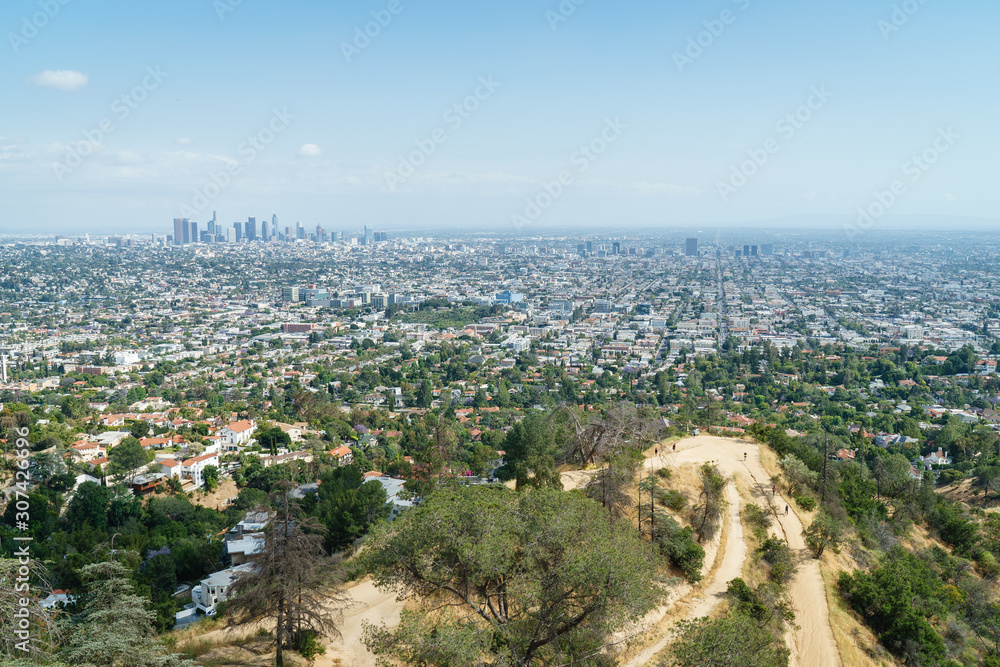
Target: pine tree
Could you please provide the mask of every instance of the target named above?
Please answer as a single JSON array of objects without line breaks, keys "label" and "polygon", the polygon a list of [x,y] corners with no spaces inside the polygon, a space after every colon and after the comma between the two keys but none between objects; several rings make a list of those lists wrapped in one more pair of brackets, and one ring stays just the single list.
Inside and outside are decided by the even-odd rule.
[{"label": "pine tree", "polygon": [[346,600],[335,589],[332,568],[336,561],[324,558],[323,539],[317,523],[311,519],[294,517],[290,512],[287,487],[281,493],[282,508],[278,518],[268,527],[263,551],[254,562],[253,567],[238,574],[230,587],[229,624],[235,626],[262,619],[270,620],[275,626],[276,666],[284,666],[283,650],[299,648],[306,639],[322,633],[337,634],[336,619]]},{"label": "pine tree", "polygon": [[64,628],[65,640],[60,657],[70,665],[92,665],[99,667],[193,667],[193,663],[173,654],[167,654],[163,646],[157,640],[153,625],[156,613],[149,608],[149,601],[136,593],[128,568],[114,561],[90,564],[80,569],[81,577],[89,589],[84,599],[84,612]]}]

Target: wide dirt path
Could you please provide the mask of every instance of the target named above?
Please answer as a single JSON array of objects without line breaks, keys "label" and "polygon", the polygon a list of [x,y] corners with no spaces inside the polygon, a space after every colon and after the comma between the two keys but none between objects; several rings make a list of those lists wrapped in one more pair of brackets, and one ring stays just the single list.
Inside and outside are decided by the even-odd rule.
[{"label": "wide dirt path", "polygon": [[[825,588],[818,563],[808,551],[801,535],[803,526],[793,511],[784,516],[784,505],[792,503],[790,499],[775,495],[770,498],[777,509],[777,531],[788,543],[797,561],[798,571],[787,588],[796,617],[788,638],[792,664],[813,667],[838,667],[842,664],[829,621],[829,611]],[[675,450],[668,446],[666,452],[646,460],[646,468],[651,471],[664,467],[674,467],[686,464],[714,463],[724,475],[743,477],[761,506],[767,507],[767,497],[772,495],[769,475],[761,465],[758,445],[746,441],[710,436],[698,436],[678,442]],[[734,485],[730,483],[726,490],[730,505],[727,514],[730,528],[722,563],[707,586],[703,595],[687,612],[687,619],[708,615],[724,598],[727,582],[740,575],[747,548],[739,518],[740,504]],[[642,667],[671,641],[669,635],[642,651],[628,663],[629,667]]]}]

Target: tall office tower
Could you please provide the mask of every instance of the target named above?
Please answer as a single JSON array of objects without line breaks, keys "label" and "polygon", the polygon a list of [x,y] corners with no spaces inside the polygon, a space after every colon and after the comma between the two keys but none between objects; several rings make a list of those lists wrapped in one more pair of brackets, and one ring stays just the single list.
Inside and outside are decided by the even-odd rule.
[{"label": "tall office tower", "polygon": [[275,235],[279,234],[278,233],[278,218],[276,214],[272,214],[271,223],[271,227]]},{"label": "tall office tower", "polygon": [[245,229],[244,235],[248,242],[256,240],[257,235],[256,232],[256,224],[255,219],[251,217],[244,225]]},{"label": "tall office tower", "polygon": [[173,238],[175,245],[182,245],[185,234],[184,230],[186,225],[183,218],[173,218],[174,230]]},{"label": "tall office tower", "polygon": [[614,242],[612,245],[612,253],[613,255],[617,255],[621,254],[621,246],[620,242]]},{"label": "tall office tower", "polygon": [[235,242],[238,243],[242,240],[242,225],[238,222],[233,222],[233,228],[235,231]]},{"label": "tall office tower", "polygon": [[592,254],[593,252],[593,245],[592,241],[587,241],[586,244],[586,251],[588,255]]},{"label": "tall office tower", "polygon": [[686,238],[686,247],[685,252],[686,256],[698,256],[698,238]]},{"label": "tall office tower", "polygon": [[198,234],[198,222],[190,222],[189,239],[189,243],[197,243],[199,239]]},{"label": "tall office tower", "polygon": [[577,254],[581,256],[581,257],[585,257],[586,255],[586,245],[582,243],[581,243],[577,245]]},{"label": "tall office tower", "polygon": [[749,244],[744,244],[743,249],[743,256],[746,257],[750,256],[750,248]]},{"label": "tall office tower", "polygon": [[758,256],[758,246],[756,245],[751,245],[750,248],[750,254],[753,258]]},{"label": "tall office tower", "polygon": [[262,220],[261,225],[262,232],[261,233],[261,240],[266,243],[270,241],[268,222],[267,220]]},{"label": "tall office tower", "polygon": [[226,243],[233,244],[237,243],[238,239],[237,235],[240,230],[236,227],[227,229]]},{"label": "tall office tower", "polygon": [[301,222],[296,222],[296,239],[303,240],[305,239],[305,232],[304,227]]},{"label": "tall office tower", "polygon": [[762,256],[773,256],[773,244],[762,244],[760,248]]}]

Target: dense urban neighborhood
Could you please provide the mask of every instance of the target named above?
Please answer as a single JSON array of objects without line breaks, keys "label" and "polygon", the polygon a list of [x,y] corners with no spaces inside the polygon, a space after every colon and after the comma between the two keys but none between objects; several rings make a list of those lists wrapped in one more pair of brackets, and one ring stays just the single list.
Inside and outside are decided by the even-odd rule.
[{"label": "dense urban neighborhood", "polygon": [[[853,665],[1000,665],[1000,374],[1000,235],[868,232],[847,242],[842,232],[772,232],[574,237],[402,236],[385,232],[335,233],[239,222],[223,232],[213,219],[206,233],[179,219],[172,235],[9,239],[0,248],[0,407],[4,440],[2,578],[13,582],[19,562],[30,563],[31,656],[17,653],[17,620],[5,620],[5,656],[41,664],[118,665],[129,650],[159,665],[293,664],[298,656],[332,665],[404,664]],[[710,662],[711,646],[730,645],[734,662]],[[2,602],[13,615],[20,594]]]}]

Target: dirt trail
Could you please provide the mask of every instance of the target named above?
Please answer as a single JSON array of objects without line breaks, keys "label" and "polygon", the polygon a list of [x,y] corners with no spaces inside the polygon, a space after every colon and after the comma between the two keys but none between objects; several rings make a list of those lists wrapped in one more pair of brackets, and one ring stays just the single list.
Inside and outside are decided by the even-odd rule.
[{"label": "dirt trail", "polygon": [[378,625],[383,622],[391,628],[399,623],[400,613],[406,603],[397,601],[395,594],[379,591],[369,579],[346,591],[350,600],[350,605],[344,610],[342,619],[338,626],[342,637],[338,639],[327,639],[327,654],[317,659],[316,667],[328,667],[339,664],[333,661],[339,659],[341,665],[356,667],[376,667],[376,658],[365,647],[362,641],[363,628],[361,624],[365,621]]},{"label": "dirt trail", "polygon": [[[792,666],[805,665],[812,667],[837,667],[842,665],[829,621],[829,609],[819,564],[808,552],[801,536],[803,526],[794,512],[784,515],[783,505],[792,501],[776,495],[770,498],[778,509],[778,524],[798,563],[798,572],[788,587],[797,626],[788,635]],[[710,436],[698,436],[677,442],[677,447],[646,461],[649,471],[691,463],[713,462],[727,476],[739,475],[746,479],[755,496],[761,496],[761,504],[766,506],[768,501],[762,497],[771,494],[769,476],[761,464],[758,445],[749,442]],[[727,486],[729,532],[722,564],[706,587],[704,593],[686,613],[687,619],[708,615],[723,600],[728,580],[740,576],[747,549],[739,517],[740,503],[734,484]],[[645,649],[626,664],[630,667],[642,667],[666,646],[672,638],[668,635]]]}]

